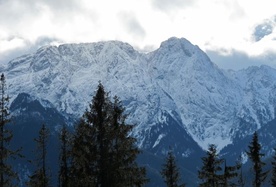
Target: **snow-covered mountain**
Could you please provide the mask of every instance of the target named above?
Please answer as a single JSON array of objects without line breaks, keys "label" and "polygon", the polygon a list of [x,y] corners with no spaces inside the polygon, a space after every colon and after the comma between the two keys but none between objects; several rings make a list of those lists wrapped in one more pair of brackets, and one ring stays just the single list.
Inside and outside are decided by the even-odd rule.
[{"label": "snow-covered mountain", "polygon": [[[239,71],[225,71],[217,67],[204,52],[184,38],[171,38],[162,43],[158,49],[147,54],[141,53],[128,44],[116,41],[80,44],[66,44],[58,46],[49,46],[41,48],[34,53],[16,58],[5,65],[0,71],[6,74],[10,95],[14,98],[20,93],[28,93],[42,101],[47,99],[51,103],[43,102],[46,107],[50,105],[68,117],[76,118],[80,117],[88,105],[100,80],[110,94],[119,96],[125,105],[129,122],[137,125],[133,133],[138,140],[138,145],[145,149],[154,149],[162,154],[168,147],[161,146],[167,144],[178,146],[179,154],[185,157],[195,151],[183,146],[185,142],[196,143],[205,150],[210,143],[217,144],[219,150],[231,143],[235,137],[244,137],[259,129],[275,118],[276,90],[276,70],[266,66],[252,67]],[[173,138],[176,131],[180,134]]]}]

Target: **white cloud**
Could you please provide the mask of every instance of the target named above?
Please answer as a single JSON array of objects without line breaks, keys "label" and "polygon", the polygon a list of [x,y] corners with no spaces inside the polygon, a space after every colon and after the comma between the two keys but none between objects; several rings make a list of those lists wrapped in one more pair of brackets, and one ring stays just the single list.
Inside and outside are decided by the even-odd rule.
[{"label": "white cloud", "polygon": [[17,38],[11,38],[7,40],[0,40],[0,53],[2,53],[16,48],[20,48],[24,46],[25,46],[25,41],[23,39]]},{"label": "white cloud", "polygon": [[172,12],[176,10],[177,9],[182,9],[191,6],[195,4],[196,0],[152,0],[152,5],[153,7],[161,10],[161,11],[165,11]]},{"label": "white cloud", "polygon": [[132,34],[134,38],[138,40],[143,39],[146,35],[145,31],[141,24],[140,23],[137,19],[135,15],[132,14],[134,13],[128,12],[120,12],[118,15],[119,18],[123,24],[123,26],[131,36]]},{"label": "white cloud", "polygon": [[0,56],[7,56],[9,50],[13,51],[19,48],[25,48],[33,49],[46,43],[37,42],[42,38],[51,38],[50,43],[57,41],[65,43],[80,42],[91,42],[103,40],[121,40],[129,43],[137,48],[147,50],[157,48],[161,42],[173,36],[186,38],[206,51],[214,51],[220,54],[231,57],[234,51],[238,51],[252,57],[265,54],[269,50],[271,54],[275,49],[276,37],[274,28],[267,34],[260,35],[261,39],[257,42],[252,35],[258,25],[261,25],[265,20],[274,18],[275,14],[274,4],[269,0],[258,1],[242,0],[211,0],[207,1],[203,0],[141,0],[137,1],[133,0],[119,0],[115,1],[107,0],[39,0],[16,0],[0,1]]}]

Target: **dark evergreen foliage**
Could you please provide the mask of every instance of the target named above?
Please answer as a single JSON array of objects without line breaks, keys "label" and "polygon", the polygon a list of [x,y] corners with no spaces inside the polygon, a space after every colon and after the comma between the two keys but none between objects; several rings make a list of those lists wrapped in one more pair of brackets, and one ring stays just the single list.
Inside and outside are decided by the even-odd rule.
[{"label": "dark evergreen foliage", "polygon": [[163,178],[165,183],[166,183],[167,187],[185,187],[185,185],[183,184],[179,184],[179,183],[181,179],[180,173],[176,163],[175,157],[172,152],[173,151],[169,151],[167,157],[166,156],[166,161],[161,172],[161,174]]},{"label": "dark evergreen foliage", "polygon": [[81,119],[81,120],[77,126],[75,132],[73,139],[72,146],[72,159],[70,171],[70,183],[75,185],[78,186],[85,186],[85,184],[90,184],[91,186],[95,186],[95,182],[96,168],[94,160],[96,160],[94,151],[96,151],[95,147],[96,147],[93,140],[95,135],[95,133],[92,128]]},{"label": "dark evergreen foliage", "polygon": [[251,184],[255,187],[260,187],[261,185],[265,180],[267,176],[268,172],[268,171],[263,172],[263,168],[265,165],[265,163],[261,161],[261,158],[265,155],[259,151],[261,151],[261,146],[258,139],[258,135],[256,131],[253,135],[252,141],[248,147],[249,149],[249,151],[247,151],[247,154],[253,165],[254,179]]},{"label": "dark evergreen foliage", "polygon": [[65,187],[69,186],[69,171],[70,153],[70,134],[67,129],[65,125],[64,124],[60,132],[60,136],[59,136],[61,144],[60,151],[60,161],[59,180],[59,187]]},{"label": "dark evergreen foliage", "polygon": [[49,135],[49,131],[46,127],[45,124],[43,124],[39,132],[39,137],[34,141],[37,143],[37,147],[36,151],[37,155],[37,160],[36,158],[35,163],[37,167],[33,174],[30,177],[30,179],[27,185],[33,187],[46,187],[50,186],[50,179],[49,174],[46,163],[47,151],[47,140]]},{"label": "dark evergreen foliage", "polygon": [[124,114],[124,109],[121,103],[117,97],[114,98],[114,102],[112,102],[109,96],[105,91],[103,85],[99,84],[98,89],[91,103],[78,124],[77,124],[72,144],[72,163],[70,180],[71,184],[78,186],[95,186],[99,187],[120,186],[141,186],[147,182],[145,175],[145,168],[138,166],[135,160],[140,151],[138,149],[135,145],[136,139],[128,135],[134,126],[125,123],[126,116]]},{"label": "dark evergreen foliage", "polygon": [[276,148],[274,148],[274,150],[273,161],[271,162],[272,166],[272,170],[271,183],[273,187],[276,187]]},{"label": "dark evergreen foliage", "polygon": [[221,186],[225,187],[234,186],[235,186],[235,184],[233,180],[232,179],[236,178],[238,176],[237,169],[238,171],[238,167],[237,165],[233,166],[231,166],[227,165],[227,163],[225,159],[224,160],[224,171],[222,177],[222,181]]},{"label": "dark evergreen foliage", "polygon": [[199,179],[201,179],[202,182],[200,184],[201,187],[218,187],[221,181],[222,175],[219,174],[220,171],[222,171],[221,165],[223,161],[221,158],[220,160],[217,153],[216,146],[213,144],[211,144],[208,149],[206,157],[202,157],[203,165],[200,171],[198,171],[198,175]]},{"label": "dark evergreen foliage", "polygon": [[9,107],[9,98],[6,93],[6,80],[4,74],[1,74],[0,81],[0,186],[2,187],[9,186],[13,186],[16,182],[18,179],[17,172],[13,171],[12,167],[8,162],[8,160],[13,158],[17,156],[19,156],[18,151],[13,151],[9,149],[10,142],[12,139],[13,135],[11,131],[6,128],[7,123],[11,122],[10,121]]}]

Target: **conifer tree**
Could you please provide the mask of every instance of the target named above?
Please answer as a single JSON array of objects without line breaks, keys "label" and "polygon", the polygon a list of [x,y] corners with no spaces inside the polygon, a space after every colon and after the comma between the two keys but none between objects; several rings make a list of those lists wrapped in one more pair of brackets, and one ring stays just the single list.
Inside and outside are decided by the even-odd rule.
[{"label": "conifer tree", "polygon": [[114,98],[114,102],[112,102],[109,96],[105,91],[103,86],[99,83],[98,88],[96,93],[80,121],[76,127],[75,133],[73,138],[72,151],[72,158],[71,177],[73,185],[86,186],[106,187],[113,186],[142,186],[147,181],[145,177],[145,168],[138,166],[135,160],[140,151],[138,149],[135,145],[136,139],[129,136],[133,126],[125,123],[126,116],[124,114],[124,109],[117,97]]},{"label": "conifer tree", "polygon": [[198,171],[198,176],[202,181],[203,182],[199,185],[202,187],[218,187],[220,183],[222,176],[218,173],[223,170],[222,169],[220,165],[222,164],[223,160],[221,159],[219,159],[217,152],[216,147],[214,144],[210,144],[207,152],[207,156],[202,158],[203,164],[203,165],[200,171]]},{"label": "conifer tree", "polygon": [[31,187],[48,187],[50,182],[50,178],[48,173],[47,164],[46,166],[47,147],[47,140],[49,135],[49,131],[46,127],[45,124],[43,124],[39,132],[39,136],[35,141],[37,144],[37,150],[36,148],[37,156],[36,163],[37,167],[33,174],[33,175],[30,176],[30,181],[26,184]]},{"label": "conifer tree", "polygon": [[96,157],[96,153],[95,136],[96,134],[90,126],[89,124],[85,123],[83,119],[82,118],[76,127],[75,132],[73,136],[71,152],[72,156],[72,158],[70,170],[70,178],[69,180],[70,184],[77,186],[84,186],[88,183],[92,187],[96,185],[96,166],[95,161],[97,160]]},{"label": "conifer tree", "polygon": [[69,147],[70,141],[70,134],[64,124],[61,130],[59,138],[61,143],[60,157],[59,159],[60,163],[59,178],[59,186],[61,187],[65,187],[69,186],[69,167],[70,151]]},{"label": "conifer tree", "polygon": [[130,136],[129,135],[132,130],[134,126],[125,123],[126,117],[127,117],[124,113],[124,108],[121,102],[117,96],[115,96],[110,104],[111,104],[110,126],[107,131],[107,136],[110,137],[109,148],[110,146],[109,153],[109,161],[108,165],[110,165],[109,171],[113,171],[108,173],[110,183],[106,185],[109,186],[111,185],[115,187],[116,186],[141,186],[148,181],[145,177],[146,171],[144,167],[139,167],[136,162],[136,158],[140,151],[136,146],[136,139]]},{"label": "conifer tree", "polygon": [[274,152],[273,161],[271,162],[272,164],[272,170],[271,183],[273,187],[276,187],[276,148],[274,148]]},{"label": "conifer tree", "polygon": [[12,170],[12,166],[8,163],[8,160],[12,158],[12,157],[19,156],[18,151],[13,151],[9,149],[10,141],[11,141],[13,136],[11,131],[6,128],[6,126],[10,121],[10,117],[8,105],[9,101],[9,97],[7,95],[6,91],[7,89],[6,84],[6,80],[4,74],[1,74],[0,81],[0,134],[0,186],[3,187],[8,186],[12,186],[18,178],[17,173]]},{"label": "conifer tree", "polygon": [[222,177],[222,186],[224,187],[235,186],[235,183],[232,181],[230,180],[238,176],[237,170],[238,170],[237,166],[235,165],[236,166],[231,166],[227,165],[227,163],[225,159],[223,159],[224,161],[224,171]]},{"label": "conifer tree", "polygon": [[259,151],[261,151],[261,146],[258,139],[258,135],[256,131],[253,135],[252,141],[248,147],[249,149],[250,150],[246,152],[253,165],[254,179],[251,184],[255,187],[260,187],[261,185],[265,180],[267,176],[268,172],[268,171],[263,172],[263,168],[265,165],[265,163],[261,161],[261,158],[265,155]]},{"label": "conifer tree", "polygon": [[185,185],[183,184],[179,184],[179,182],[181,179],[179,169],[176,164],[175,156],[173,155],[172,151],[169,151],[167,156],[166,158],[166,162],[163,166],[163,168],[161,172],[161,174],[163,178],[165,183],[166,183],[167,187],[185,187]]}]

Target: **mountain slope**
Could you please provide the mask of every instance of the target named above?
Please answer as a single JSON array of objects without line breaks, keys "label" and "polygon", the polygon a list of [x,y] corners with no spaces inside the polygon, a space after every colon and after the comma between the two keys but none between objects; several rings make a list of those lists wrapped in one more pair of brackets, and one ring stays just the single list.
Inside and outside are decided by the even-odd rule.
[{"label": "mountain slope", "polygon": [[229,127],[233,127],[236,120],[235,117],[235,108],[240,101],[240,90],[217,66],[212,63],[205,53],[185,39],[178,39],[172,38],[167,41],[162,43],[160,48],[154,52],[154,55],[151,60],[154,72],[154,79],[162,89],[166,91],[175,102],[183,122],[188,131],[199,144],[202,148],[207,148],[208,144],[212,143],[216,143],[219,149],[231,142],[231,137],[233,133]]},{"label": "mountain slope", "polygon": [[[167,149],[161,150],[168,145],[163,143],[169,139],[168,131],[179,131],[181,135],[175,139],[180,144],[173,147],[180,150],[180,156],[199,149],[192,145],[192,150],[185,147],[187,142],[195,142],[205,150],[210,143],[217,144],[219,150],[231,143],[236,136],[245,136],[260,128],[270,121],[275,117],[275,104],[276,98],[273,94],[275,90],[275,70],[267,67],[256,67],[236,72],[225,72],[212,63],[205,53],[185,39],[171,38],[162,43],[160,48],[148,54],[139,53],[128,44],[116,41],[81,44],[67,44],[56,47],[52,46],[44,47],[31,54],[20,57],[11,61],[1,70],[6,74],[10,92],[13,98],[18,94],[24,92],[49,101],[64,115],[76,119],[82,114],[90,101],[99,80],[112,95],[118,95],[123,102],[129,115],[129,122],[137,125],[132,135],[138,139],[138,145],[142,148],[160,153],[164,153]],[[170,125],[173,120],[175,125]]]},{"label": "mountain slope", "polygon": [[57,177],[59,169],[59,150],[60,146],[58,129],[60,129],[65,123],[65,119],[56,109],[51,107],[51,104],[47,101],[43,100],[44,105],[49,104],[45,107],[37,100],[35,96],[31,96],[25,93],[21,93],[15,98],[11,104],[10,109],[12,113],[11,123],[7,126],[13,131],[13,137],[10,144],[12,150],[19,150],[19,153],[24,157],[18,157],[15,159],[11,159],[11,161],[13,168],[18,174],[19,180],[20,180],[18,186],[26,186],[25,182],[29,181],[29,177],[33,172],[37,165],[37,161],[36,160],[38,156],[37,143],[33,139],[38,138],[40,129],[43,123],[46,127],[51,132],[47,140],[47,154],[46,158],[47,168],[51,174],[51,178],[50,182],[51,186],[57,186]]}]

